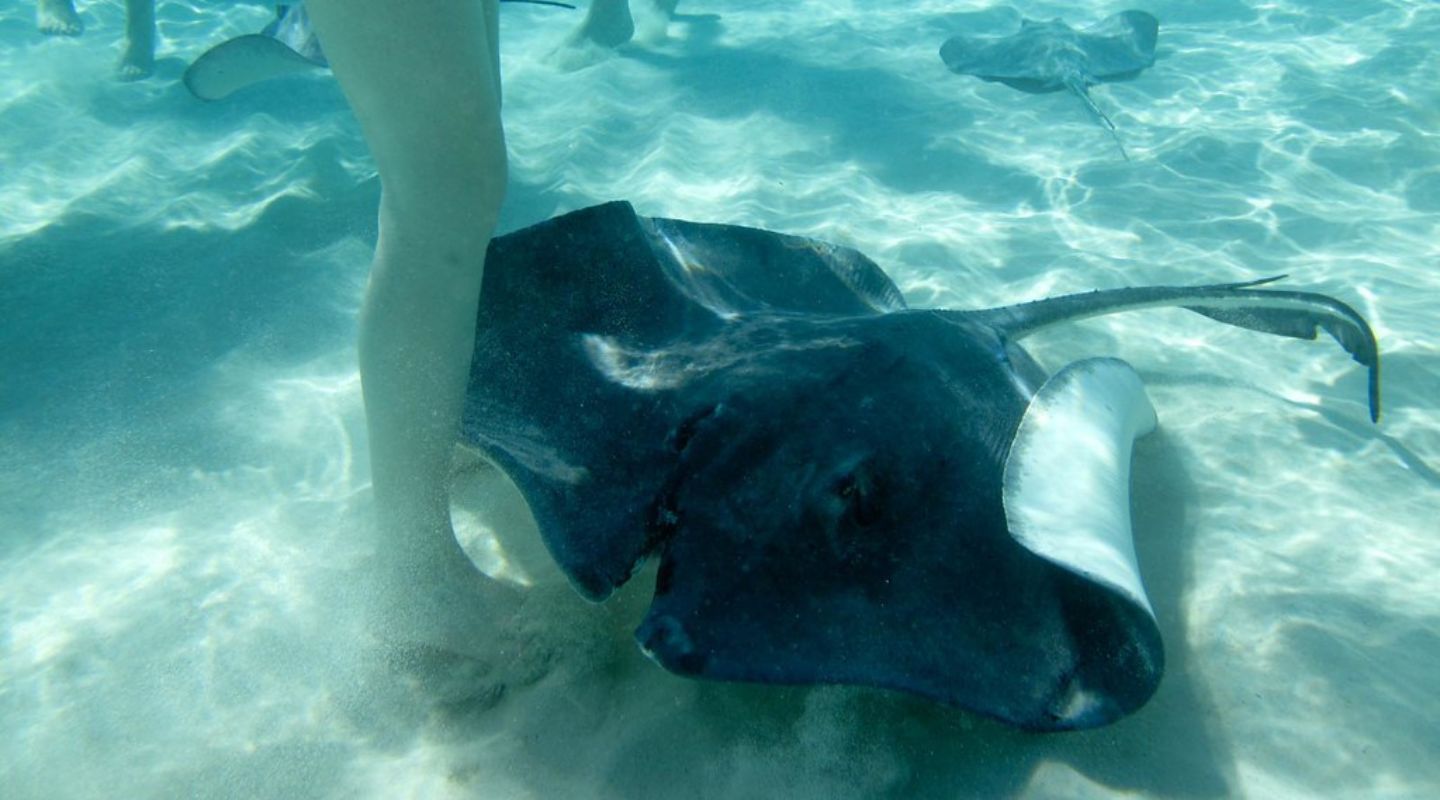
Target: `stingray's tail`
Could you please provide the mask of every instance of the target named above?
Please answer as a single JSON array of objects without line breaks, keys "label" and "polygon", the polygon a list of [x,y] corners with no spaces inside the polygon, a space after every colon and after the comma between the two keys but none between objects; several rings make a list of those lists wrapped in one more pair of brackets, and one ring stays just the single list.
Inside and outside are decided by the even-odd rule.
[{"label": "stingray's tail", "polygon": [[1157,307],[1179,307],[1234,326],[1277,335],[1312,340],[1324,329],[1360,364],[1369,368],[1368,397],[1372,421],[1378,421],[1380,407],[1378,343],[1370,326],[1354,308],[1334,298],[1315,293],[1255,288],[1284,278],[1280,276],[1250,282],[1190,287],[1137,287],[1068,295],[976,312],[962,312],[968,319],[981,321],[1014,340],[1053,325],[1111,313]]},{"label": "stingray's tail", "polygon": [[1065,81],[1067,88],[1081,100],[1092,113],[1112,135],[1122,155],[1126,161],[1130,160],[1122,141],[1118,135],[1117,128],[1107,115],[1097,105],[1089,94],[1086,84],[1082,81],[1077,79],[1070,79]]}]

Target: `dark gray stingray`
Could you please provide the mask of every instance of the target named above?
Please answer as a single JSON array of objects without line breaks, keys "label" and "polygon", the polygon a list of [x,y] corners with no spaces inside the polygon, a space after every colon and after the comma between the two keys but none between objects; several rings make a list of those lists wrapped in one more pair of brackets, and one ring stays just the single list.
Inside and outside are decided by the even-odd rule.
[{"label": "dark gray stingray", "polygon": [[1018,32],[1006,37],[953,36],[942,45],[939,55],[951,71],[1001,83],[1032,94],[1068,90],[1077,95],[1111,133],[1128,161],[1114,124],[1089,96],[1088,87],[1099,83],[1131,79],[1154,63],[1158,29],[1158,19],[1144,11],[1127,9],[1079,32],[1058,19],[1047,22],[1024,19]]},{"label": "dark gray stingray", "polygon": [[636,635],[645,651],[670,670],[703,678],[765,682],[863,684],[912,692],[1034,730],[1100,726],[1138,708],[1154,692],[1164,664],[1160,637],[1135,565],[1129,527],[1128,467],[1131,441],[1153,425],[1153,412],[1133,371],[1115,359],[1088,359],[1048,377],[1016,342],[1033,331],[1073,319],[1131,309],[1177,305],[1235,325],[1304,339],[1326,330],[1371,371],[1372,418],[1378,412],[1377,349],[1368,325],[1352,308],[1322,295],[1252,288],[1260,283],[1100,291],[975,312],[908,309],[896,287],[874,263],[855,250],[756,229],[641,217],[619,202],[578,211],[496,239],[489,250],[462,438],[493,459],[518,485],[554,558],[582,594],[599,601],[628,580],[645,558],[660,558],[654,600]]}]

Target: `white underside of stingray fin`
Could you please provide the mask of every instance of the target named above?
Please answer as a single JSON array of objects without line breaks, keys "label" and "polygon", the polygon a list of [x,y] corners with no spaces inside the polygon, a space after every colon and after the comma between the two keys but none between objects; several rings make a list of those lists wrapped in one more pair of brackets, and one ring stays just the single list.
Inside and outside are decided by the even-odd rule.
[{"label": "white underside of stingray fin", "polygon": [[1004,470],[1003,500],[1010,534],[1025,548],[1066,570],[1110,589],[1154,617],[1141,580],[1134,550],[1130,516],[1130,466],[1133,441],[1155,429],[1156,415],[1137,373],[1124,361],[1097,357],[1070,364],[1048,380],[1033,397],[1018,428]]},{"label": "white underside of stingray fin", "polygon": [[258,34],[251,34],[229,40],[206,51],[184,73],[183,82],[193,95],[203,100],[219,100],[239,90],[267,80],[293,74],[324,70],[324,64],[310,59],[276,39]]}]

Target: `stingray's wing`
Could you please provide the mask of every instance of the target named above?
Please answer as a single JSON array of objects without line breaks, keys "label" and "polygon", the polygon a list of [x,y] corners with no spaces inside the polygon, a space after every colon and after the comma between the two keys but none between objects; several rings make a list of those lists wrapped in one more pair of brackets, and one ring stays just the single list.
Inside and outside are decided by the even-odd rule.
[{"label": "stingray's wing", "polygon": [[1059,730],[1104,725],[1142,706],[1157,688],[1163,671],[1164,654],[1160,633],[1139,571],[1130,522],[1130,471],[1132,442],[1154,429],[1157,417],[1136,372],[1121,360],[1096,358],[1070,364],[1048,379],[1032,398],[1015,433],[1005,462],[1003,500],[1008,533],[1016,542],[1057,569],[1056,583],[1068,625],[1075,666],[1052,706],[1054,712],[1038,719]]},{"label": "stingray's wing", "polygon": [[219,100],[241,89],[269,79],[327,68],[327,63],[303,5],[277,7],[277,16],[261,33],[242,36],[228,40],[206,51],[189,66],[183,76],[183,82],[193,95],[204,100]]},{"label": "stingray's wing", "polygon": [[1116,14],[1079,33],[1058,20],[1047,22],[1024,20],[1018,33],[1003,37],[953,36],[941,46],[940,56],[951,71],[1005,84],[1013,88],[1034,93],[1057,91],[1075,84],[1082,87],[1097,82],[1132,77],[1153,64],[1159,22],[1150,14],[1140,11],[1125,11]]},{"label": "stingray's wing", "polygon": [[673,273],[676,284],[702,304],[723,315],[758,312],[793,312],[811,314],[855,315],[883,313],[906,308],[901,292],[879,266],[857,250],[813,239],[740,226],[700,223],[660,218],[644,220],[663,267]]},{"label": "stingray's wing", "polygon": [[893,312],[907,307],[897,287],[875,263],[856,250],[811,239],[747,227],[638,216],[629,202],[614,201],[569,213],[495,239],[487,257],[486,278],[482,300],[488,307],[493,297],[500,316],[523,314],[530,325],[538,312],[555,331],[616,338],[632,348],[654,348],[709,335],[715,326],[742,314],[787,313],[846,317]]},{"label": "stingray's wing", "polygon": [[1371,419],[1377,421],[1380,413],[1379,358],[1378,345],[1371,327],[1354,308],[1334,298],[1315,293],[1254,288],[1280,279],[1276,277],[1243,283],[1188,287],[1138,287],[1063,296],[977,312],[955,312],[993,327],[1013,339],[1053,325],[1094,316],[1147,308],[1178,306],[1228,324],[1277,335],[1314,340],[1322,329],[1331,335],[1356,361],[1369,369],[1368,396]]},{"label": "stingray's wing", "polygon": [[1079,42],[1084,52],[1089,76],[1095,81],[1120,80],[1132,77],[1154,63],[1159,23],[1155,17],[1143,11],[1130,10],[1120,12],[1081,32]]},{"label": "stingray's wing", "polygon": [[688,388],[709,370],[707,342],[736,318],[755,311],[856,316],[903,305],[895,288],[873,263],[851,250],[753,229],[638,217],[628,203],[616,202],[577,211],[495,239],[487,255],[474,359],[463,420],[463,439],[481,448],[507,472],[529,502],[551,553],[582,593],[600,599],[626,580],[648,549],[654,504],[675,459],[674,432],[694,410]]},{"label": "stingray's wing", "polygon": [[462,421],[462,439],[480,448],[511,477],[529,504],[550,552],[581,593],[600,600],[626,580],[646,550],[651,506],[675,456],[666,448],[667,433],[679,415],[674,392],[656,380],[647,387],[643,356],[703,339],[722,322],[713,314],[689,301],[662,270],[646,230],[628,203],[612,203],[561,216],[494,239],[487,254],[471,374]]},{"label": "stingray's wing", "polygon": [[204,100],[220,100],[239,90],[260,82],[288,75],[315,71],[325,67],[308,59],[279,41],[261,34],[251,34],[228,40],[208,50],[187,68],[183,77],[184,84],[195,97]]},{"label": "stingray's wing", "polygon": [[1005,37],[956,35],[942,43],[940,57],[951,71],[1005,84],[1020,90],[1035,93],[1055,91],[1065,87],[1050,66],[1058,38],[1074,39],[1074,32],[1062,23],[1041,23],[1023,19],[1021,29],[1016,33]]}]

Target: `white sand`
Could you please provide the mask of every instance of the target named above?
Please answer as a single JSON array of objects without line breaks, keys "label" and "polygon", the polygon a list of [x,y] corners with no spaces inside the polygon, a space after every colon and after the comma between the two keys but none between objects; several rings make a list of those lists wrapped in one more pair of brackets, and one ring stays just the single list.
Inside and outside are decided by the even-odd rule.
[{"label": "white sand", "polygon": [[[1355,304],[1375,325],[1385,357],[1385,417],[1377,429],[1364,417],[1364,373],[1335,346],[1262,337],[1171,310],[1107,318],[1035,341],[1032,351],[1051,367],[1085,355],[1114,354],[1134,364],[1151,391],[1162,430],[1139,446],[1134,462],[1136,546],[1168,648],[1169,670],[1156,698],[1137,715],[1100,732],[1038,737],[883,691],[711,685],[673,678],[638,655],[628,634],[646,605],[644,580],[605,608],[581,603],[531,554],[533,623],[553,649],[553,672],[530,687],[474,682],[479,699],[437,707],[431,691],[380,666],[356,611],[369,571],[369,486],[352,336],[379,196],[367,155],[333,82],[302,77],[216,105],[196,104],[175,81],[187,60],[213,42],[264,25],[266,8],[217,2],[161,3],[158,77],[128,85],[109,78],[121,31],[120,2],[82,3],[83,39],[38,37],[29,2],[0,7],[0,791],[5,798],[137,797],[832,798],[1215,796],[1440,797],[1440,167],[1440,8],[1421,0],[1146,5],[1161,21],[1161,60],[1135,82],[1095,89],[1135,159],[1127,164],[1073,97],[1030,96],[945,72],[936,50],[950,32],[1011,30],[1016,13],[967,2],[874,3],[684,0],[670,40],[564,75],[540,61],[579,15],[523,6],[503,10],[507,119],[513,161],[507,228],[618,196],[647,213],[758,225],[854,245],[884,264],[916,305],[976,307],[1095,287],[1236,280],[1289,272],[1288,286],[1327,292]],[[470,487],[464,527],[524,533]],[[1098,18],[1115,7],[1027,2],[1018,10],[1031,17]]]}]

